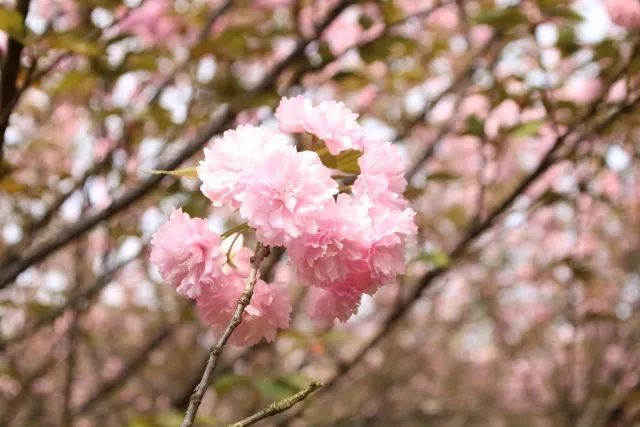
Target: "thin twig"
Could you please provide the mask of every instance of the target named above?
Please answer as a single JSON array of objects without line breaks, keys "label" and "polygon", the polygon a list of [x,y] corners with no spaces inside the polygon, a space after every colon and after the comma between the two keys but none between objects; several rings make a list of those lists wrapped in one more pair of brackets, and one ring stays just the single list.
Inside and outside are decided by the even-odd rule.
[{"label": "thin twig", "polygon": [[241,322],[244,310],[249,305],[258,276],[260,265],[264,259],[269,253],[269,247],[258,243],[255,253],[251,261],[252,266],[245,287],[244,291],[238,300],[236,309],[231,319],[224,332],[215,345],[210,348],[208,360],[200,382],[191,395],[189,405],[182,423],[181,427],[188,427],[192,426],[198,409],[204,395],[211,381],[213,373],[218,363],[221,354],[231,335]]},{"label": "thin twig", "polygon": [[264,409],[242,420],[230,425],[229,427],[243,427],[248,426],[256,422],[283,412],[289,409],[304,399],[322,386],[322,383],[318,382],[313,382],[297,393],[293,395],[271,404]]}]

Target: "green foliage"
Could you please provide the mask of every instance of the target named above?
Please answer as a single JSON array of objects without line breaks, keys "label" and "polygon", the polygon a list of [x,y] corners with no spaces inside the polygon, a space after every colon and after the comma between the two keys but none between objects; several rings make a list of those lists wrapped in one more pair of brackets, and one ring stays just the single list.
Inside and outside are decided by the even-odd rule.
[{"label": "green foliage", "polygon": [[152,170],[148,173],[155,174],[162,174],[188,178],[198,178],[197,167],[193,167],[183,168],[170,171],[164,170]]},{"label": "green foliage", "polygon": [[335,156],[331,154],[324,148],[318,151],[319,156],[323,164],[328,167],[349,174],[360,174],[360,169],[358,164],[358,160],[362,153],[356,150],[347,150],[342,152]]},{"label": "green foliage", "polygon": [[26,30],[23,20],[23,16],[17,11],[1,6],[0,7],[0,30],[6,33],[11,37],[25,44]]}]

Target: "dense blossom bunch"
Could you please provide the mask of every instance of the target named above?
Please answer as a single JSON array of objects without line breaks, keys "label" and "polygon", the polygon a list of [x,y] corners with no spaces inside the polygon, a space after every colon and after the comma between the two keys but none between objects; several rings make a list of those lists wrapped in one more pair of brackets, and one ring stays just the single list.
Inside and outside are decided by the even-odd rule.
[{"label": "dense blossom bunch", "polygon": [[[307,298],[307,312],[319,325],[330,326],[335,319],[345,321],[356,312],[364,294],[374,294],[379,287],[393,281],[405,268],[404,250],[407,237],[415,233],[414,213],[402,195],[406,187],[402,158],[394,145],[388,142],[367,139],[357,121],[357,115],[338,102],[326,101],[314,106],[308,98],[283,98],[275,113],[280,132],[245,124],[227,132],[206,147],[204,159],[197,168],[203,194],[216,206],[228,205],[238,210],[239,214],[256,232],[257,239],[266,245],[284,246],[301,282],[312,287]],[[208,229],[203,219],[191,218],[178,209],[153,237],[151,260],[158,266],[161,276],[182,295],[196,299],[199,316],[218,336],[223,332],[232,316],[249,274],[251,251],[243,247],[239,251],[228,248],[219,236]],[[238,345],[250,345],[264,338],[272,341],[277,330],[288,327],[291,308],[286,287],[258,280],[249,306],[244,311],[242,322],[230,341]],[[316,152],[296,150],[285,133],[306,132],[323,141],[332,156],[347,150],[361,151],[357,161],[360,172],[348,191],[339,192],[339,186]]]}]

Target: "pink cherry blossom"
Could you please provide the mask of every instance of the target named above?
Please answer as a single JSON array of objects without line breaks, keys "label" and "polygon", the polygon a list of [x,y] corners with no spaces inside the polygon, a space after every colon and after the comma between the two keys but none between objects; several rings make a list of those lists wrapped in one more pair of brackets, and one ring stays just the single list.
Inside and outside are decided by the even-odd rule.
[{"label": "pink cherry blossom", "polygon": [[220,237],[209,229],[205,220],[198,218],[191,218],[179,208],[172,212],[170,219],[152,236],[150,261],[157,266],[161,275],[180,295],[190,298],[197,298],[201,293],[203,287],[212,286],[214,282],[221,273],[220,267],[226,258],[225,253],[220,248]]},{"label": "pink cherry blossom", "polygon": [[338,185],[331,177],[330,170],[322,164],[317,154],[312,152],[296,152],[295,148],[287,144],[284,135],[248,125],[244,125],[225,133],[222,138],[217,138],[205,152],[205,159],[198,168],[198,174],[203,183],[201,188],[203,193],[213,201],[215,206],[227,204],[239,209],[241,216],[248,220],[250,226],[256,229],[260,241],[270,245],[281,245],[304,232],[314,228],[313,214],[324,209],[333,199],[333,195],[337,193]]},{"label": "pink cherry blossom", "polygon": [[349,273],[363,267],[363,255],[365,251],[365,243],[358,239],[364,235],[364,230],[367,225],[359,222],[360,218],[353,214],[350,204],[351,198],[345,194],[340,194],[337,202],[325,210],[316,218],[318,225],[316,232],[306,233],[297,239],[292,239],[287,247],[288,253],[300,279],[307,284],[323,287],[337,281],[345,280]]},{"label": "pink cherry blossom", "polygon": [[170,37],[178,32],[180,25],[171,14],[173,2],[166,0],[145,0],[140,6],[130,11],[117,25],[117,30],[122,33],[131,33],[140,38],[145,46],[154,46],[167,41]]},{"label": "pink cherry blossom", "polygon": [[370,281],[367,292],[375,291],[377,287],[392,281],[395,276],[404,272],[405,265],[404,250],[407,238],[418,231],[414,221],[415,212],[411,208],[406,206],[407,202],[403,199],[396,199],[396,204],[381,203],[376,199],[365,193],[355,195],[352,201],[355,212],[361,217],[367,218],[370,223],[368,228],[361,238],[365,242],[366,252],[363,258],[367,263],[369,271]]},{"label": "pink cherry blossom", "polygon": [[341,194],[333,208],[325,211],[324,216],[318,220],[318,232],[302,234],[298,239],[292,239],[288,246],[292,264],[303,282],[313,286],[331,289],[338,282],[351,280],[358,291],[373,294],[380,286],[392,281],[395,276],[403,272],[405,267],[404,250],[407,237],[416,233],[416,227],[413,220],[415,213],[411,208],[379,203],[365,195],[353,196]]},{"label": "pink cherry blossom", "polygon": [[315,288],[311,288],[307,297],[307,313],[309,317],[315,321],[318,326],[326,328],[332,326],[335,318],[344,322],[357,312],[362,296],[362,292],[347,282],[339,283],[328,289]]},{"label": "pink cherry blossom", "polygon": [[215,138],[211,144],[204,150],[205,158],[197,168],[198,175],[202,183],[201,192],[212,201],[214,206],[221,206],[228,204],[237,209],[240,205],[236,196],[244,192],[255,174],[255,168],[264,161],[265,153],[273,151],[291,151],[284,135],[270,132],[266,128],[249,125],[242,125],[233,130],[226,131],[221,138]]},{"label": "pink cherry blossom", "polygon": [[258,237],[263,242],[270,245],[282,245],[305,232],[315,229],[314,215],[323,210],[333,201],[333,196],[338,190],[338,185],[331,177],[330,170],[322,164],[317,154],[313,152],[296,152],[292,147],[290,151],[273,152],[265,154],[263,163],[254,169],[256,173],[244,192],[238,193],[235,197],[240,203],[240,215],[247,220],[252,227],[256,228]]},{"label": "pink cherry blossom", "polygon": [[605,0],[604,2],[611,19],[615,24],[630,30],[640,28],[640,3],[636,0]]},{"label": "pink cherry blossom", "polygon": [[341,54],[353,46],[357,44],[359,38],[363,32],[362,28],[358,22],[358,14],[341,14],[325,31],[323,35],[323,39],[326,40],[332,53],[337,56]]},{"label": "pink cherry blossom", "polygon": [[310,100],[300,96],[292,98],[283,98],[276,111],[275,115],[283,132],[306,132],[316,136],[325,142],[330,154],[337,155],[342,151],[350,149],[361,150],[364,140],[363,132],[357,121],[358,115],[349,110],[342,102],[324,101],[314,107]]},{"label": "pink cherry blossom", "polygon": [[[279,284],[269,284],[259,279],[254,288],[254,292],[249,305],[244,310],[242,321],[231,336],[229,342],[235,346],[252,345],[257,343],[263,338],[270,342],[275,338],[277,330],[287,328],[290,321],[291,306],[288,293],[285,287]],[[204,287],[201,295],[197,300],[197,312],[203,323],[210,327],[215,337],[219,338],[227,327],[236,309],[238,301],[244,289],[247,278],[237,274],[227,274],[215,285]]]},{"label": "pink cherry blossom", "polygon": [[361,177],[367,177],[378,176],[383,178],[386,184],[383,188],[395,193],[404,193],[407,183],[405,177],[405,162],[396,146],[389,142],[379,141],[366,142],[365,150],[358,160],[358,162],[361,172]]}]

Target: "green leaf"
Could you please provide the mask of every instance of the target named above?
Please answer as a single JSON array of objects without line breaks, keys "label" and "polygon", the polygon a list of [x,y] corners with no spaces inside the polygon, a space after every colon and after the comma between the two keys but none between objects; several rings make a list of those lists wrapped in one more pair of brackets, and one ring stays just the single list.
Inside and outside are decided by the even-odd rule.
[{"label": "green leaf", "polygon": [[322,149],[317,152],[324,165],[331,169],[339,170],[339,171],[350,174],[360,174],[360,169],[358,164],[358,160],[362,153],[356,150],[347,150],[340,153],[336,156],[332,155],[326,149]]},{"label": "green leaf", "polygon": [[556,17],[564,18],[575,23],[583,22],[584,18],[581,14],[569,7],[558,6],[552,7],[549,11],[549,15]]},{"label": "green leaf", "polygon": [[450,258],[446,252],[437,249],[424,254],[420,258],[420,260],[426,261],[432,264],[436,268],[443,268],[448,266],[451,262]]},{"label": "green leaf", "polygon": [[482,12],[474,18],[477,24],[484,24],[489,25],[495,28],[504,29],[508,29],[523,24],[528,23],[526,16],[516,7],[506,7],[508,8],[497,9],[493,9]]},{"label": "green leaf", "polygon": [[54,34],[46,38],[51,47],[66,51],[70,51],[82,55],[93,57],[99,56],[103,53],[103,49],[98,41],[90,40],[77,33],[65,33],[61,34]]},{"label": "green leaf", "polygon": [[379,2],[379,7],[382,12],[385,23],[389,24],[390,23],[396,22],[403,17],[403,12],[398,6],[394,4],[395,2],[391,0],[386,0]]},{"label": "green leaf", "polygon": [[370,80],[366,77],[363,74],[351,71],[341,71],[334,76],[333,80],[341,85],[344,89],[348,91],[352,91],[364,88],[366,86],[370,83]]},{"label": "green leaf", "polygon": [[160,170],[152,170],[147,172],[153,174],[163,174],[181,177],[192,178],[198,178],[197,171],[197,167],[193,166],[195,167],[191,167],[173,170],[174,171]]},{"label": "green leaf", "polygon": [[517,138],[520,138],[537,135],[540,127],[543,123],[543,120],[536,120],[534,121],[526,122],[519,125],[511,129],[510,135]]},{"label": "green leaf", "polygon": [[467,134],[483,138],[485,137],[484,123],[477,116],[473,115],[466,118],[466,127],[465,134]]},{"label": "green leaf", "polygon": [[234,388],[241,385],[246,385],[251,383],[250,378],[244,375],[232,374],[223,375],[216,379],[214,383],[213,382],[213,387],[218,395],[222,396],[230,391]]},{"label": "green leaf", "polygon": [[267,379],[258,381],[255,385],[258,390],[263,397],[268,400],[279,400],[294,394],[300,390],[300,388],[288,382],[286,379],[280,377],[273,379]]},{"label": "green leaf", "polygon": [[377,60],[384,60],[386,61],[390,59],[408,56],[414,52],[417,46],[417,41],[403,37],[394,35],[383,37],[373,42],[365,48],[360,50],[360,55],[363,61],[370,63]]},{"label": "green leaf", "polygon": [[423,188],[412,186],[408,186],[403,194],[406,199],[411,200],[412,200],[420,196],[424,193],[425,189]]},{"label": "green leaf", "polygon": [[555,204],[555,203],[568,200],[568,198],[565,194],[557,192],[553,190],[547,190],[538,199],[539,203],[546,206]]},{"label": "green leaf", "polygon": [[449,171],[438,171],[427,175],[426,178],[427,181],[438,182],[444,182],[456,180],[460,178],[460,175]]},{"label": "green leaf", "polygon": [[23,17],[18,11],[8,9],[4,7],[0,7],[0,30],[5,32],[12,38],[19,41],[24,44],[26,35],[26,28],[24,24]]}]

